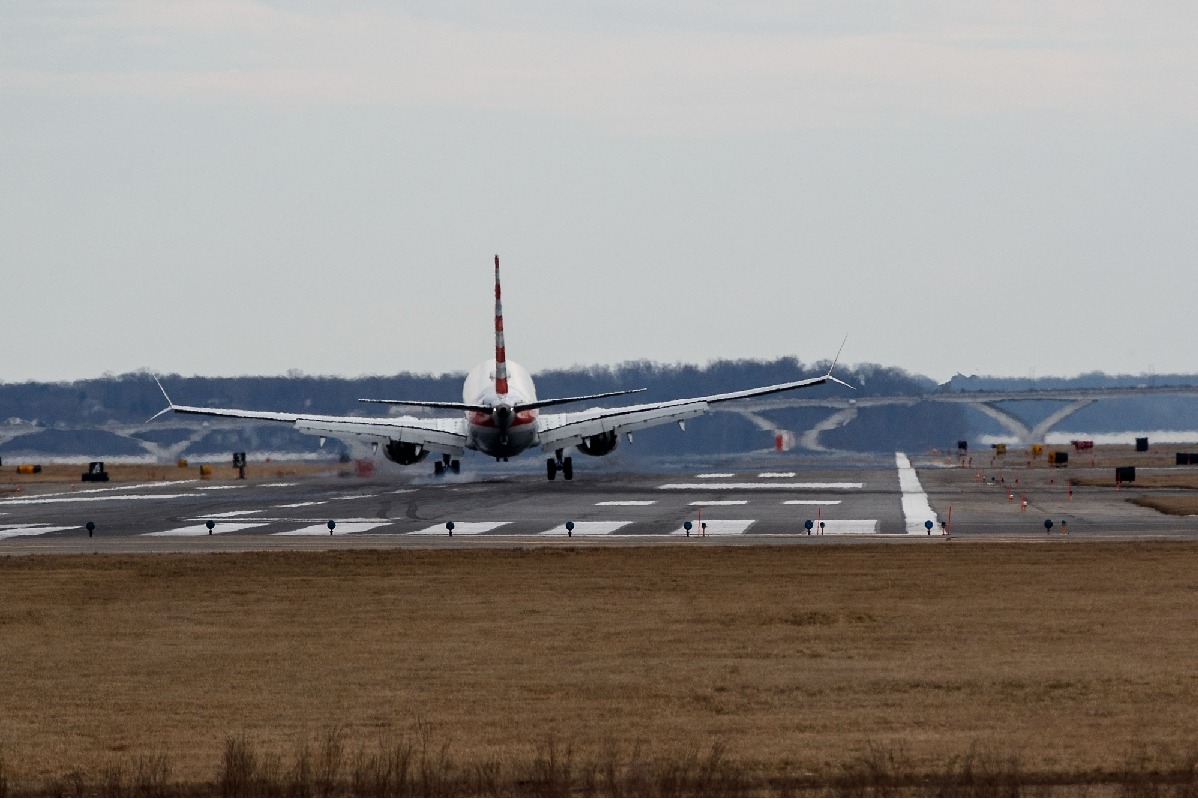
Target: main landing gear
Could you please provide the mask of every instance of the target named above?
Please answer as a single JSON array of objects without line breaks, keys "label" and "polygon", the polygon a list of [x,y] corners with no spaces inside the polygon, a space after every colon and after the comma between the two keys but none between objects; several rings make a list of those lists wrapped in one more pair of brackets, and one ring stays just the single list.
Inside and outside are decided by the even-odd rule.
[{"label": "main landing gear", "polygon": [[559,470],[562,474],[563,478],[568,481],[573,479],[572,457],[563,457],[563,450],[556,450],[555,457],[547,459],[547,477],[551,482],[555,479]]},{"label": "main landing gear", "polygon": [[434,476],[438,477],[443,476],[447,473],[460,474],[460,460],[456,459],[451,459],[450,455],[446,454],[439,460],[434,462]]}]

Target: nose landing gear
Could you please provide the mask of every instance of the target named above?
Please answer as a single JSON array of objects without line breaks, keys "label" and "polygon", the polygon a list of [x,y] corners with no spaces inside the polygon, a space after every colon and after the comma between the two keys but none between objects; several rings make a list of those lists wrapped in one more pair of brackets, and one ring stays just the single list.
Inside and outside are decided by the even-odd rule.
[{"label": "nose landing gear", "polygon": [[557,450],[554,458],[548,458],[546,462],[547,468],[547,476],[550,481],[554,481],[559,470],[566,481],[572,480],[573,474],[572,461],[572,457],[563,457],[563,450]]}]

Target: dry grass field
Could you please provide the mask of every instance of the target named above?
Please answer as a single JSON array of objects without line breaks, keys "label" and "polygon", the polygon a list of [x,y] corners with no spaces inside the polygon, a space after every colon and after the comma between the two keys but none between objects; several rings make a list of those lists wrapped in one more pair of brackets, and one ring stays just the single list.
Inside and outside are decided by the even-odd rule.
[{"label": "dry grass field", "polygon": [[1194,793],[1198,788],[1198,546],[1181,544],[1077,544],[1055,541],[1028,545],[964,544],[701,549],[670,548],[403,551],[123,557],[89,556],[17,557],[0,560],[0,789],[16,793],[726,793]]}]

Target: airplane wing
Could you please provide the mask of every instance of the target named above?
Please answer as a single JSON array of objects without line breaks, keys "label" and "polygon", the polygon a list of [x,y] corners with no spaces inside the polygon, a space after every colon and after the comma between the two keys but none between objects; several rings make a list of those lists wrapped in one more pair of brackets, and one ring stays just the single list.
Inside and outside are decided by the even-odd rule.
[{"label": "airplane wing", "polygon": [[548,452],[584,443],[590,438],[603,434],[624,433],[672,422],[681,422],[708,412],[711,405],[787,391],[832,382],[851,387],[828,373],[818,377],[708,396],[615,408],[595,408],[583,411],[555,414],[546,414],[539,417],[539,442],[543,451]]},{"label": "airplane wing", "polygon": [[394,441],[421,445],[427,450],[459,457],[465,450],[468,438],[465,419],[460,417],[423,419],[411,416],[384,418],[320,415],[187,406],[174,404],[167,396],[168,407],[154,417],[169,411],[185,414],[291,423],[298,432],[342,439],[357,437],[379,442]]}]

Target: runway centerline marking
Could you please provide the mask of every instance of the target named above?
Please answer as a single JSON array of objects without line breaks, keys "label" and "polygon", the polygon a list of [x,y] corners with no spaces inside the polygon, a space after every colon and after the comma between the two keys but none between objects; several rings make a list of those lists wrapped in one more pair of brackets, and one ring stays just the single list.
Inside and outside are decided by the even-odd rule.
[{"label": "runway centerline marking", "polygon": [[[581,521],[574,523],[573,536],[587,536],[608,535],[625,526],[632,523],[631,521]],[[544,531],[538,535],[549,536],[560,536],[565,537],[569,534],[564,524]]]},{"label": "runway centerline marking", "polygon": [[106,501],[113,502],[131,500],[136,501],[202,497],[206,495],[195,493],[183,493],[179,494],[137,494],[93,496],[82,497],[76,496],[33,497],[1,501],[0,505],[22,505],[68,503],[101,502]]},{"label": "runway centerline marking", "polygon": [[603,501],[595,503],[596,506],[647,506],[655,504],[656,500],[620,500],[618,501]]},{"label": "runway centerline marking", "polygon": [[842,490],[861,489],[864,484],[859,482],[809,482],[790,483],[765,482],[761,483],[669,483],[657,486],[659,490],[748,490],[761,489],[776,490],[781,489]]}]

